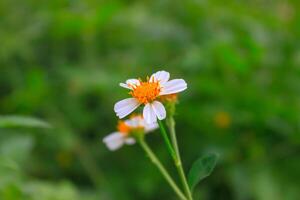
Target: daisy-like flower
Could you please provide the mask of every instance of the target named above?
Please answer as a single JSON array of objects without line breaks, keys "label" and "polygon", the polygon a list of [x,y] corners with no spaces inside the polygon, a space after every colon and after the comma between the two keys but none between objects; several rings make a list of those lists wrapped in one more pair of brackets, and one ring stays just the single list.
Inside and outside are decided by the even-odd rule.
[{"label": "daisy-like flower", "polygon": [[146,123],[141,115],[136,115],[127,120],[124,121],[120,120],[117,127],[117,131],[112,133],[105,137],[104,136],[103,142],[105,143],[109,150],[114,151],[118,149],[124,145],[125,144],[130,145],[135,144],[135,140],[132,136],[131,134],[135,132],[140,131],[138,132],[148,133],[158,128],[158,124],[156,123],[152,124],[148,124]]},{"label": "daisy-like flower", "polygon": [[157,119],[162,120],[166,118],[166,111],[164,105],[159,101],[159,97],[165,95],[176,94],[183,91],[187,88],[187,83],[182,79],[177,79],[169,80],[170,76],[169,72],[163,71],[158,71],[145,81],[143,81],[140,79],[130,79],[125,82],[127,83],[120,83],[120,86],[125,88],[131,90],[129,94],[133,97],[132,98],[128,98],[120,101],[115,104],[114,110],[119,118],[122,119],[128,115],[141,105],[145,105],[143,112],[143,116],[147,124],[149,124],[157,122]]}]

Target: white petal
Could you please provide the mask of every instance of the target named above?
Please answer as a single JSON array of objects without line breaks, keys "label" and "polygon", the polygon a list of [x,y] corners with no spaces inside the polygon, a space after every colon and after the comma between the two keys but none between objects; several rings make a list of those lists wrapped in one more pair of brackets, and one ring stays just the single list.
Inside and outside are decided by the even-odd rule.
[{"label": "white petal", "polygon": [[122,133],[118,132],[114,132],[108,135],[103,138],[103,142],[109,142],[107,141],[117,140],[123,137]]},{"label": "white petal", "polygon": [[185,90],[186,88],[187,90],[187,83],[182,79],[175,79],[170,81],[169,81],[161,85],[162,87],[160,94],[161,95],[173,94],[178,93]]},{"label": "white petal", "polygon": [[150,81],[159,81],[160,83],[164,83],[168,81],[170,77],[170,76],[169,72],[163,71],[159,71],[155,73],[151,76]]},{"label": "white petal", "polygon": [[162,103],[161,103],[158,101],[153,101],[155,102],[151,103],[151,105],[156,115],[159,120],[162,120],[166,118],[166,112],[165,108]]},{"label": "white petal", "polygon": [[122,100],[116,103],[114,107],[114,111],[115,111],[117,116],[121,119],[125,117],[136,109],[140,104],[135,98],[129,98]]},{"label": "white petal", "polygon": [[119,85],[124,88],[129,89],[133,89],[131,87],[124,83],[120,83]]},{"label": "white petal", "polygon": [[145,130],[145,133],[148,133],[158,128],[158,126],[159,128],[158,123],[154,123],[150,124],[145,123],[145,128],[144,126]]},{"label": "white petal", "polygon": [[157,122],[156,114],[155,113],[151,105],[152,104],[147,103],[149,104],[146,104],[143,110],[143,115],[144,119],[147,124],[152,124],[156,122]]},{"label": "white petal", "polygon": [[120,83],[119,85],[124,88],[132,90],[134,86],[140,85],[140,81],[137,79],[129,79],[125,82],[127,83]]},{"label": "white petal", "polygon": [[134,138],[127,138],[126,137],[125,142],[127,145],[132,145],[136,143],[134,142],[136,142]]},{"label": "white petal", "polygon": [[127,120],[125,120],[125,123],[129,126],[135,128],[142,126],[143,128],[143,120],[141,116],[136,116]]},{"label": "white petal", "polygon": [[131,85],[140,85],[140,81],[137,79],[128,79],[126,82],[126,84]]},{"label": "white petal", "polygon": [[123,145],[125,141],[125,137],[119,132],[115,132],[111,134],[105,137],[104,137],[103,141],[106,145],[109,150],[114,151],[118,149],[122,146],[123,146]]}]

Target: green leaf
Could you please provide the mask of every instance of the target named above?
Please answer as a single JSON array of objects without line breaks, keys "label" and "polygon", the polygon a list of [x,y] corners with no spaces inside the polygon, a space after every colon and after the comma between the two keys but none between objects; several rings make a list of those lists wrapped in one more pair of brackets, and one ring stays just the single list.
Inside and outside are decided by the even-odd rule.
[{"label": "green leaf", "polygon": [[0,173],[1,177],[3,172],[7,173],[6,172],[5,169],[8,169],[16,171],[19,170],[19,166],[17,162],[12,159],[2,155],[0,155]]},{"label": "green leaf", "polygon": [[34,146],[34,139],[32,136],[28,135],[13,135],[11,136],[7,136],[5,140],[0,141],[0,157],[7,158],[8,158],[19,164],[22,166],[27,162],[30,156]]},{"label": "green leaf", "polygon": [[0,116],[0,128],[5,128],[20,127],[24,127],[41,128],[48,128],[52,127],[46,122],[36,118],[25,116],[16,116],[12,115],[10,116]]},{"label": "green leaf", "polygon": [[216,164],[218,156],[215,154],[212,153],[201,157],[195,161],[190,170],[188,176],[188,182],[191,189],[192,191],[196,185],[203,179],[210,175],[214,168]]}]

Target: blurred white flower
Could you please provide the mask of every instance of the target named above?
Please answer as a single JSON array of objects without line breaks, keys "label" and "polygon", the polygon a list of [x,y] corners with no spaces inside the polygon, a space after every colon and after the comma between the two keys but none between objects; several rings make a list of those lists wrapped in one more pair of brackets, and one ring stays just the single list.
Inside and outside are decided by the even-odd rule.
[{"label": "blurred white flower", "polygon": [[118,131],[114,132],[103,138],[103,141],[106,145],[109,150],[114,151],[118,149],[124,145],[125,144],[130,145],[135,144],[135,140],[130,134],[135,131],[141,131],[145,133],[149,133],[159,127],[157,123],[149,124],[146,123],[141,115],[136,115],[127,120],[123,121],[119,121],[118,125],[117,127]]},{"label": "blurred white flower", "polygon": [[143,112],[143,116],[147,124],[149,124],[157,122],[157,119],[162,120],[166,118],[166,112],[165,108],[162,103],[158,101],[158,97],[165,95],[176,94],[183,91],[187,88],[187,83],[182,79],[174,79],[169,81],[170,75],[167,71],[158,71],[149,78],[144,82],[139,79],[130,79],[125,82],[127,83],[120,83],[120,86],[131,90],[130,95],[132,95],[132,98],[128,98],[120,101],[115,104],[114,110],[119,118],[121,119],[125,117],[135,110],[138,107],[143,104],[145,105]]}]

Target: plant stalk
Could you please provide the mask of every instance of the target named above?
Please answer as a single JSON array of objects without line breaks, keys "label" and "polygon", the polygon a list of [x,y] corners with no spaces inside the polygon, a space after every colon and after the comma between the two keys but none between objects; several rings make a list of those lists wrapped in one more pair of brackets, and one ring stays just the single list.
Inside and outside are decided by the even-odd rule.
[{"label": "plant stalk", "polygon": [[158,122],[160,129],[161,135],[162,135],[168,150],[170,154],[173,159],[177,159],[175,158],[177,157],[173,147],[171,143],[167,133],[163,124],[162,121],[158,120]]},{"label": "plant stalk", "polygon": [[156,156],[151,149],[147,144],[143,138],[140,138],[139,141],[139,143],[143,149],[149,157],[152,162],[159,170],[163,176],[181,200],[187,200],[187,199],[183,193],[176,184],[164,167]]},{"label": "plant stalk", "polygon": [[181,180],[183,186],[186,194],[189,200],[193,200],[192,194],[189,186],[187,180],[182,164],[181,158],[179,150],[178,145],[175,128],[175,121],[172,115],[167,120],[167,122],[169,129],[171,137],[172,144],[175,150],[176,158],[177,159],[174,159],[177,170]]}]

